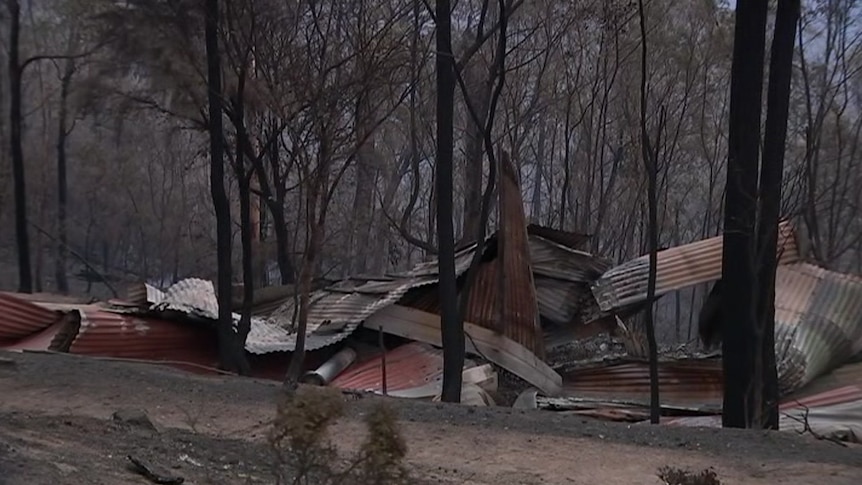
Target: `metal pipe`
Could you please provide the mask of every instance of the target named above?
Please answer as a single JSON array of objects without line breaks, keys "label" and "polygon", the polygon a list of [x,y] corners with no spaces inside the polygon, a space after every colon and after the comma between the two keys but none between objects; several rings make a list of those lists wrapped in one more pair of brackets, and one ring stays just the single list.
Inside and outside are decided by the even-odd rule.
[{"label": "metal pipe", "polygon": [[315,370],[305,373],[300,380],[304,383],[321,386],[326,386],[336,377],[348,367],[356,360],[357,354],[353,348],[349,347],[345,347],[329,359]]}]

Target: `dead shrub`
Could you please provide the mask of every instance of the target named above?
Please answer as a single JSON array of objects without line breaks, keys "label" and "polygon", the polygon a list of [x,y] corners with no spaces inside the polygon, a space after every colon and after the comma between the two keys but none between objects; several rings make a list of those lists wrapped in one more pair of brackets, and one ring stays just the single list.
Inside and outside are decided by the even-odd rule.
[{"label": "dead shrub", "polygon": [[278,402],[276,417],[268,439],[275,455],[275,469],[276,483],[335,485],[400,485],[410,483],[404,460],[407,452],[407,446],[398,429],[396,413],[382,404],[375,407],[365,420],[368,431],[367,437],[361,449],[351,457],[341,458],[327,433],[331,425],[343,415],[344,403],[340,392],[332,389],[313,387],[301,387]]},{"label": "dead shrub", "polygon": [[711,467],[696,473],[691,471],[669,466],[664,466],[659,469],[657,474],[660,479],[668,485],[722,485],[715,470]]},{"label": "dead shrub", "polygon": [[372,412],[366,417],[366,425],[368,429],[368,436],[359,454],[357,483],[372,485],[391,485],[408,483],[408,474],[403,462],[407,452],[406,443],[399,431],[395,412],[390,408],[382,404],[374,408]]}]

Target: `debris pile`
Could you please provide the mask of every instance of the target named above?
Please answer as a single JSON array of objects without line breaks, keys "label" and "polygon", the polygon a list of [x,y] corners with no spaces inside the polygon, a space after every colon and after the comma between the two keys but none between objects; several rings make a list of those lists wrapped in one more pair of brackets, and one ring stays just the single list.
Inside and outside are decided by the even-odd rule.
[{"label": "debris pile", "polygon": [[[504,170],[500,189],[501,225],[498,231],[456,253],[455,266],[461,291],[466,291],[467,303],[463,317],[468,358],[463,369],[462,402],[473,405],[515,405],[623,421],[643,421],[649,412],[649,376],[647,363],[626,354],[616,337],[626,319],[645,309],[648,268],[646,256],[616,266],[582,249],[589,236],[527,224],[513,170]],[[410,271],[376,277],[351,278],[321,287],[311,294],[306,333],[306,383],[415,399],[438,399],[441,391],[442,363],[437,261],[419,263]],[[847,364],[862,353],[862,278],[823,269],[806,261],[792,224],[786,220],[780,227],[776,289],[776,349],[784,426],[857,441],[862,432],[845,418],[854,415],[858,424],[862,407],[862,364]],[[217,361],[216,322],[219,308],[212,282],[191,278],[162,289],[143,283],[131,288],[125,299],[90,302],[55,296],[0,293],[0,347],[9,350],[40,350],[160,362],[199,372],[213,372]],[[669,424],[716,424],[722,407],[722,368],[718,353],[677,352],[663,357],[658,365],[663,414]],[[296,345],[297,301],[293,286],[262,288],[253,302],[251,328],[245,346],[255,376],[281,379]],[[720,318],[712,309],[719,308],[723,237],[719,236],[658,252],[656,297],[704,283],[717,282],[701,313],[701,329],[711,329]],[[464,289],[465,276],[479,250],[474,284]]]}]

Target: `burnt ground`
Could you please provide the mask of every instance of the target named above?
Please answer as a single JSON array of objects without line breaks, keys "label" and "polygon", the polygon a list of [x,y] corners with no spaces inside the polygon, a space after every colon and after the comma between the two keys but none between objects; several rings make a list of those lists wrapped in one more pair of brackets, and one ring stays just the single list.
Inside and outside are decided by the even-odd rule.
[{"label": "burnt ground", "polygon": [[[184,476],[185,483],[216,484],[272,483],[274,456],[265,439],[280,388],[275,382],[231,377],[202,377],[159,366],[102,360],[59,354],[0,352],[0,485],[128,484],[149,483],[126,468],[129,454],[167,473]],[[546,411],[527,411],[504,408],[480,408],[363,396],[347,396],[346,416],[332,430],[333,441],[345,455],[359,448],[365,431],[361,420],[379,401],[386,401],[397,410],[409,449],[408,462],[415,475],[430,483],[518,484],[579,483],[626,484],[661,483],[654,474],[663,464],[692,469],[715,468],[724,483],[857,484],[862,478],[862,448],[840,446],[796,433],[664,427],[606,422]],[[157,429],[113,420],[114,411],[143,410]]]}]

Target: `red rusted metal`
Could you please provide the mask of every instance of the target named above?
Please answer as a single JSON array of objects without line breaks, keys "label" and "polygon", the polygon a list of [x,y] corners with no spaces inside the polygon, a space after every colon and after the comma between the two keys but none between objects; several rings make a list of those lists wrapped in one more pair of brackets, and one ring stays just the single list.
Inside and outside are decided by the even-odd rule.
[{"label": "red rusted metal", "polygon": [[780,404],[779,408],[782,412],[797,408],[812,408],[829,406],[853,402],[862,402],[862,387],[855,385],[849,385],[808,396],[803,398],[788,400]]},{"label": "red rusted metal", "polygon": [[13,342],[32,335],[50,326],[61,318],[61,313],[46,309],[15,294],[0,292],[0,341],[8,341]]},{"label": "red rusted metal", "polygon": [[112,313],[103,310],[87,309],[81,311],[81,324],[77,335],[71,345],[69,352],[77,354],[138,359],[154,361],[170,360],[186,362],[214,367],[217,363],[217,343],[215,331],[202,326]]},{"label": "red rusted metal", "polygon": [[[387,365],[386,376],[387,391],[395,391],[422,386],[440,378],[442,374],[442,352],[428,345],[414,342],[396,348],[387,352],[385,357]],[[337,388],[370,391],[381,391],[383,383],[382,368],[382,354],[378,355],[351,366],[334,379],[330,385]]]},{"label": "red rusted metal", "polygon": [[14,342],[4,345],[0,341],[0,348],[5,350],[16,351],[24,350],[35,351],[43,351],[54,350],[52,344],[57,336],[68,323],[61,319],[43,330]]},{"label": "red rusted metal", "polygon": [[535,224],[529,224],[527,227],[528,234],[535,235],[567,247],[571,249],[580,250],[584,249],[591,236],[586,234],[564,231],[559,230]]},{"label": "red rusted metal", "polygon": [[[649,402],[650,383],[648,363],[644,362],[625,362],[604,366],[571,370],[563,375],[563,392],[565,396],[591,398],[633,400]],[[717,359],[665,361],[659,363],[659,378],[661,399],[664,404],[685,405],[697,405],[697,407],[720,408],[723,394],[721,361]]]},{"label": "red rusted metal", "polygon": [[498,256],[495,261],[500,271],[495,283],[487,282],[489,286],[496,289],[496,298],[488,298],[489,305],[496,303],[500,311],[495,324],[506,336],[528,348],[541,359],[545,354],[543,334],[540,323],[537,299],[530,258],[530,251],[527,224],[517,173],[506,152],[502,152],[501,161],[501,176],[499,192],[500,200],[500,229],[498,233]]}]

